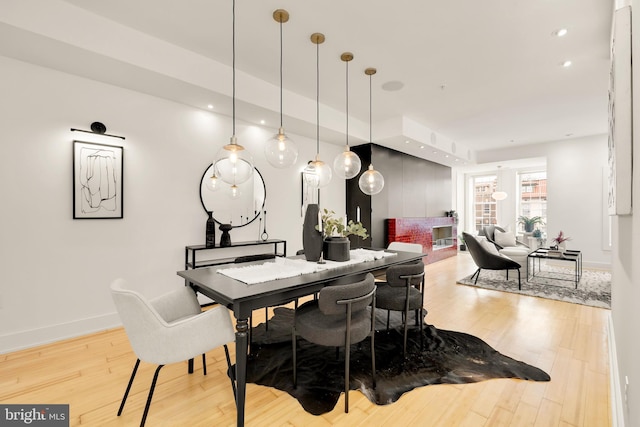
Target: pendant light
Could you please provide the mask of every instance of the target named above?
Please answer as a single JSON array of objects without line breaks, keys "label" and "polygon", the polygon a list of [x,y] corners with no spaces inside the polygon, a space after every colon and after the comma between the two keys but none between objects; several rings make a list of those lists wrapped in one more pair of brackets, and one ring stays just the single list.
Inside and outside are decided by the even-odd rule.
[{"label": "pendant light", "polygon": [[[377,171],[373,168],[373,164],[370,164],[367,171],[362,174],[359,179],[359,186],[362,192],[368,195],[375,195],[381,192],[384,186],[384,179],[381,173]],[[369,117],[370,143],[372,143],[372,100],[372,77],[376,72],[376,68],[367,68],[364,73],[369,76]]]},{"label": "pendant light", "polygon": [[244,183],[252,177],[254,168],[252,156],[249,151],[237,143],[236,132],[235,108],[236,104],[235,97],[236,88],[235,53],[235,0],[232,4],[232,82],[233,86],[232,91],[232,135],[230,139],[230,143],[223,146],[218,152],[214,161],[215,175],[227,183],[232,185],[236,185]]},{"label": "pendant light", "polygon": [[316,129],[316,158],[308,164],[304,171],[304,177],[310,187],[319,188],[326,186],[330,181],[332,176],[332,172],[330,167],[320,159],[319,154],[319,69],[319,45],[325,41],[325,36],[320,33],[315,33],[310,36],[312,42],[316,45],[316,88],[316,120],[317,124]]},{"label": "pendant light", "polygon": [[211,191],[216,191],[221,188],[220,187],[220,180],[217,176],[214,167],[212,167],[212,174],[209,178],[209,179],[205,181],[205,185],[208,190]]},{"label": "pendant light", "polygon": [[341,60],[345,62],[346,66],[346,143],[344,151],[336,156],[333,164],[334,170],[337,176],[343,179],[349,179],[353,178],[359,174],[361,167],[361,161],[357,154],[351,151],[349,145],[349,62],[354,58],[353,54],[349,52],[346,52],[341,55]]},{"label": "pendant light", "polygon": [[278,9],[272,13],[274,20],[280,24],[280,126],[277,134],[267,141],[265,148],[265,155],[268,162],[273,166],[277,168],[285,168],[291,166],[296,162],[298,155],[298,150],[294,142],[284,133],[283,122],[283,76],[283,67],[282,28],[282,24],[289,20],[289,13],[283,9]]}]

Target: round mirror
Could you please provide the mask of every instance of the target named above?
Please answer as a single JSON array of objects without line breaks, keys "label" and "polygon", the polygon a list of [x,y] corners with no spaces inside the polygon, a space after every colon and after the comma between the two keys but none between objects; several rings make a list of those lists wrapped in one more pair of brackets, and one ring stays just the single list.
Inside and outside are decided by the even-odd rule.
[{"label": "round mirror", "polygon": [[213,174],[213,163],[205,170],[200,182],[200,195],[202,206],[206,212],[213,212],[213,217],[215,221],[221,224],[231,224],[234,228],[244,226],[254,221],[260,214],[264,207],[266,196],[266,189],[264,181],[259,171],[254,168],[253,178],[239,185],[233,191],[230,185],[219,180],[218,184],[219,188],[213,191],[208,188],[207,184]]}]

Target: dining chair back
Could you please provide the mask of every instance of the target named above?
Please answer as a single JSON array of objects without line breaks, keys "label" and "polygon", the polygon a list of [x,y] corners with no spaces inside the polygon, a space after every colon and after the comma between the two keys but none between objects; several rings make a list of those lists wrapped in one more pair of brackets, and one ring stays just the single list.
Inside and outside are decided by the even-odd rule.
[{"label": "dining chair back", "polygon": [[320,346],[345,347],[345,413],[349,412],[349,386],[350,346],[370,337],[373,382],[375,386],[375,352],[374,347],[375,298],[376,288],[373,275],[369,272],[363,280],[347,284],[333,285],[326,286],[320,290],[317,300],[308,301],[295,310],[294,321],[292,332],[293,362],[293,384],[297,387],[297,336]]},{"label": "dining chair back", "polygon": [[377,282],[376,307],[387,310],[387,331],[389,328],[389,321],[390,311],[398,311],[402,312],[403,324],[403,354],[407,355],[408,319],[408,315],[412,310],[414,313],[416,326],[419,327],[421,339],[422,335],[424,320],[424,283],[425,267],[423,261],[411,264],[405,264],[388,267],[386,271],[386,282]]},{"label": "dining chair back", "polygon": [[[195,356],[202,355],[203,365],[203,372],[206,376],[206,352],[223,345],[225,350],[228,367],[231,373],[231,363],[227,343],[236,340],[229,313],[225,307],[219,306],[202,311],[200,305],[192,288],[185,286],[153,299],[148,299],[134,290],[129,289],[124,279],[116,279],[110,286],[112,297],[130,343],[137,359],[117,415],[121,415],[137,371],[141,361],[158,365],[154,375],[140,425],[144,427],[160,370],[165,365],[178,362],[192,360]],[[235,396],[235,385],[232,378],[231,385]]]}]

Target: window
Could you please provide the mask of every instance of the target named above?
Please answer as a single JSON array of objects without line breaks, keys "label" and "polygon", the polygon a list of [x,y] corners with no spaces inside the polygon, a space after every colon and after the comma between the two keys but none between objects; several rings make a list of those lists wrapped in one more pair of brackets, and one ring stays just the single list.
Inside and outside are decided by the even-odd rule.
[{"label": "window", "polygon": [[472,202],[473,206],[473,223],[476,231],[480,231],[485,225],[496,224],[496,201],[491,198],[492,193],[496,191],[497,183],[497,175],[487,175],[485,176],[476,176],[471,178],[470,183],[472,188],[473,200]]},{"label": "window", "polygon": [[[546,171],[537,171],[533,172],[518,172],[519,197],[518,217],[522,216],[531,217],[539,216],[546,225],[547,219],[547,180]],[[534,227],[539,229],[543,232],[546,230],[545,225],[538,224]],[[518,231],[524,232],[524,226],[518,223]]]}]

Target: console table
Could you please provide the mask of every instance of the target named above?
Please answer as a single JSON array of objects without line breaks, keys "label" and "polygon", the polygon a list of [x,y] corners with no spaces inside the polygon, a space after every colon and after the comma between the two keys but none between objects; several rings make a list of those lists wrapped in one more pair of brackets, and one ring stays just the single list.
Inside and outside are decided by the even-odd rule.
[{"label": "console table", "polygon": [[[228,246],[223,247],[218,244],[212,248],[205,245],[194,245],[185,247],[185,270],[220,265],[234,262],[236,257],[224,257],[219,255],[222,251],[234,248],[266,245],[271,246],[270,251],[265,253],[272,253],[277,256],[286,257],[286,240],[278,239],[270,239],[266,240],[259,240],[253,241],[235,242]],[[202,258],[203,255],[213,255],[211,256],[206,256]]]}]

